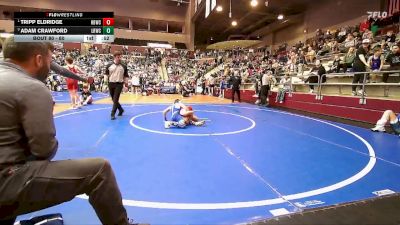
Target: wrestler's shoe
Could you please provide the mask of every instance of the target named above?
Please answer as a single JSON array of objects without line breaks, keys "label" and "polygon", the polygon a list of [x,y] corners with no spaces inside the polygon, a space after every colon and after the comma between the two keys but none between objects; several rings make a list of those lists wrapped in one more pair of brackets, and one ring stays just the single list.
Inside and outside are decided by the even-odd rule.
[{"label": "wrestler's shoe", "polygon": [[172,122],[170,121],[165,121],[164,124],[165,129],[169,129],[172,125]]},{"label": "wrestler's shoe", "polygon": [[166,121],[164,122],[164,126],[167,130],[168,129],[172,127],[180,127],[178,122],[170,121]]},{"label": "wrestler's shoe", "polygon": [[192,121],[192,124],[196,126],[203,126],[205,123],[205,121],[201,121],[195,122]]}]

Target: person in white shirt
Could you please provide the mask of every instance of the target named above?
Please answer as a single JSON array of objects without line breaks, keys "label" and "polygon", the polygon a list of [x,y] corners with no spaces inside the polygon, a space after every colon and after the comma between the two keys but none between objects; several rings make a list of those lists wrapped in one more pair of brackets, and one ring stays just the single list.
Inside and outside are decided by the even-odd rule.
[{"label": "person in white shirt", "polygon": [[272,86],[274,82],[275,83],[276,83],[276,79],[273,77],[272,72],[273,71],[269,71],[265,73],[264,73],[261,80],[261,86],[260,97],[261,105],[267,105],[267,99],[271,84]]},{"label": "person in white shirt", "polygon": [[137,96],[138,93],[139,88],[140,90],[140,81],[139,76],[135,75],[133,75],[131,79],[132,91],[132,95],[134,92]]},{"label": "person in white shirt", "polygon": [[215,82],[215,78],[212,76],[210,76],[208,80],[209,86],[209,95],[212,96],[214,95]]}]

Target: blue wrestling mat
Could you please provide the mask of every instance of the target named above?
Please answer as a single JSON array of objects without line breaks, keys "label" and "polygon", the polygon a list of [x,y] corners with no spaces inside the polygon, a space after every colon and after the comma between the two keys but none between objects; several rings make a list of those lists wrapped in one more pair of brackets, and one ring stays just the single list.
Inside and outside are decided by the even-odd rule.
[{"label": "blue wrestling mat", "polygon": [[[168,105],[125,105],[125,115],[114,121],[110,120],[110,105],[94,105],[78,111],[67,111],[55,116],[59,146],[57,160],[74,158],[103,157],[110,161],[116,174],[129,216],[138,222],[154,224],[236,224],[300,211],[311,208],[338,204],[370,198],[389,193],[400,192],[400,140],[397,136],[381,133],[375,133],[363,128],[321,120],[276,110],[245,104],[237,105],[193,105],[197,116],[208,119],[205,127],[190,126],[184,129],[164,129],[162,112]],[[65,224],[76,225],[100,224],[85,195],[80,196],[70,202],[44,210],[19,217],[23,219],[43,214],[59,212],[63,214]]]}]

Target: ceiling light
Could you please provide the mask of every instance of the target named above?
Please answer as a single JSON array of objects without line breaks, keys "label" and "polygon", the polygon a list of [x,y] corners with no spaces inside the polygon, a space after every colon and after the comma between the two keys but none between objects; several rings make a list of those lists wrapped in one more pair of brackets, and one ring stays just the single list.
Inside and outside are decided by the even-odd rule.
[{"label": "ceiling light", "polygon": [[223,9],[221,5],[220,5],[216,7],[216,11],[219,12],[223,11]]},{"label": "ceiling light", "polygon": [[283,14],[279,14],[277,18],[278,20],[282,20],[284,18]]},{"label": "ceiling light", "polygon": [[232,26],[237,26],[237,21],[233,20],[235,21],[232,21],[232,24],[231,22]]},{"label": "ceiling light", "polygon": [[258,1],[256,0],[251,0],[250,4],[252,7],[256,7],[258,5]]}]

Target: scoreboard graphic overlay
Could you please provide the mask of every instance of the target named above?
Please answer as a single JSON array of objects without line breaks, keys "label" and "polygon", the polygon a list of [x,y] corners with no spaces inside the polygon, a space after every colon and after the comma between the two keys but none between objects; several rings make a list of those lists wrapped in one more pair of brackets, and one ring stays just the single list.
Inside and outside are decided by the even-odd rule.
[{"label": "scoreboard graphic overlay", "polygon": [[14,31],[15,41],[20,42],[41,42],[45,41],[50,42],[78,42],[99,43],[114,42],[114,17],[113,12],[15,12],[14,21]]}]

